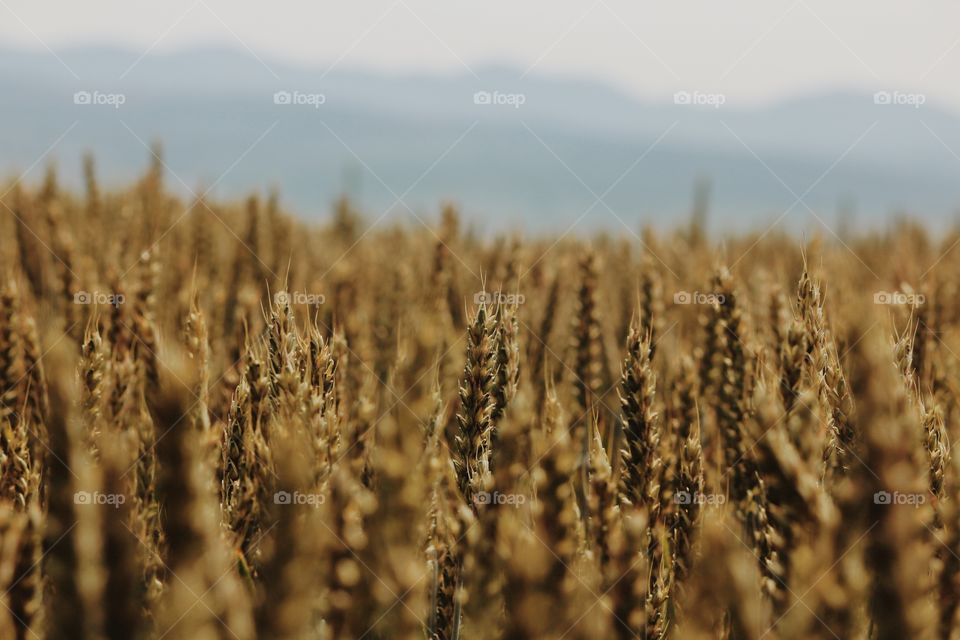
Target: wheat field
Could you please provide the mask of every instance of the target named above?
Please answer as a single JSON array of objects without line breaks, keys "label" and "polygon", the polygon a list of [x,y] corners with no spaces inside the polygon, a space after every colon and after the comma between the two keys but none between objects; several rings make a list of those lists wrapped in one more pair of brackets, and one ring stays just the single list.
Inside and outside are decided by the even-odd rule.
[{"label": "wheat field", "polygon": [[828,229],[804,238],[766,229],[743,235],[711,235],[700,223],[587,236],[576,230],[548,237],[497,236],[466,223],[451,204],[423,220],[374,222],[341,199],[321,222],[304,223],[283,210],[278,194],[252,195],[243,202],[185,201],[166,187],[159,157],[136,184],[106,190],[87,157],[85,190],[62,189],[52,168],[38,185],[6,183],[0,211],[0,637],[14,639],[522,639],[526,638],[947,639],[960,637],[960,477],[949,447],[960,431],[957,396],[960,337],[960,232],[934,235],[907,219],[870,234],[838,236]]}]

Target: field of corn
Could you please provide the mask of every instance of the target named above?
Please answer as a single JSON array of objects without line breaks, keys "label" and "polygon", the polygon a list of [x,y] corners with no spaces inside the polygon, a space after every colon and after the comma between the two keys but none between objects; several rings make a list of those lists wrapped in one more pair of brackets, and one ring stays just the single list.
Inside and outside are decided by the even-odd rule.
[{"label": "field of corn", "polygon": [[7,182],[0,205],[0,638],[21,639],[597,639],[947,639],[960,637],[960,473],[949,446],[960,432],[960,301],[960,232],[933,236],[906,219],[873,234],[792,236],[775,231],[712,239],[696,221],[667,230],[532,238],[484,233],[447,206],[421,221],[373,222],[342,199],[320,223],[298,221],[282,210],[276,194],[240,202],[184,201],[166,187],[159,159],[133,186],[106,191],[87,159],[85,192],[60,188],[53,169],[36,185]]}]

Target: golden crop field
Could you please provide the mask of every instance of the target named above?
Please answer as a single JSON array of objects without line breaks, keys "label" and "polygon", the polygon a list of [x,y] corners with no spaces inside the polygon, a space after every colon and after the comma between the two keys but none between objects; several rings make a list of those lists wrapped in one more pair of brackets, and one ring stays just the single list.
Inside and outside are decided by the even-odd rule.
[{"label": "golden crop field", "polygon": [[960,476],[949,445],[958,436],[960,233],[933,235],[908,219],[870,234],[797,236],[761,229],[746,235],[717,235],[696,223],[587,237],[578,231],[547,237],[495,236],[465,222],[451,204],[420,221],[374,221],[341,199],[320,222],[303,222],[284,211],[277,193],[234,203],[174,196],[159,160],[134,185],[106,190],[88,157],[85,191],[62,188],[53,169],[40,184],[7,183],[0,203],[0,639],[410,639],[948,639],[960,637]]}]

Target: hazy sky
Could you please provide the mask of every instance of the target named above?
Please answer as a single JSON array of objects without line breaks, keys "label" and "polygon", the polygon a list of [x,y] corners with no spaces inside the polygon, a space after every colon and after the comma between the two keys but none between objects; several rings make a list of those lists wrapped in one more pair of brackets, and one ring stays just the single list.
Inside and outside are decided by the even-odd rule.
[{"label": "hazy sky", "polygon": [[58,49],[77,44],[121,44],[142,52],[160,52],[197,45],[223,45],[248,49],[251,56],[329,66],[407,71],[481,72],[482,66],[501,62],[532,73],[566,73],[598,78],[643,98],[667,99],[677,90],[722,92],[729,101],[752,102],[826,89],[848,88],[926,93],[929,99],[960,108],[960,83],[955,82],[960,61],[960,2],[931,0],[921,3],[881,0],[705,1],[567,0],[403,0],[239,2],[235,0],[170,0],[148,2],[125,0],[0,0],[0,46]]}]

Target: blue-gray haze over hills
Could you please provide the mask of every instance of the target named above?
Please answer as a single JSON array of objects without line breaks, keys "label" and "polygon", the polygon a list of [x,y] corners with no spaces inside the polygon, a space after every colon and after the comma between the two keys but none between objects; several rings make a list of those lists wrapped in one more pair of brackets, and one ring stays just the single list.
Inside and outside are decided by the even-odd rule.
[{"label": "blue-gray haze over hills", "polygon": [[[218,197],[239,197],[253,190],[279,186],[284,203],[305,218],[325,216],[337,195],[347,191],[369,218],[400,219],[415,214],[433,219],[442,200],[459,202],[475,226],[498,230],[521,227],[536,231],[564,230],[576,222],[578,230],[637,228],[646,222],[665,227],[686,222],[696,182],[710,180],[710,226],[717,230],[761,227],[781,217],[789,229],[838,228],[841,208],[846,225],[878,226],[899,213],[912,213],[937,226],[953,222],[960,200],[960,116],[929,101],[919,107],[876,104],[872,94],[830,92],[748,109],[728,101],[719,108],[675,104],[671,96],[658,103],[645,103],[603,85],[576,78],[546,77],[506,68],[480,68],[473,74],[394,76],[338,66],[326,74],[322,64],[309,68],[259,60],[247,51],[201,50],[146,55],[122,49],[76,48],[52,53],[0,50],[0,176],[12,177],[27,169],[59,138],[51,153],[28,173],[27,181],[38,180],[48,159],[55,159],[67,184],[79,184],[82,153],[94,151],[100,176],[110,185],[131,179],[145,168],[149,156],[144,144],[160,139],[172,173],[167,184],[185,194],[209,188]],[[123,105],[75,104],[74,93],[85,91],[104,102],[107,94],[123,94]],[[475,92],[497,92],[494,102],[521,93],[523,104],[475,104]]]}]

